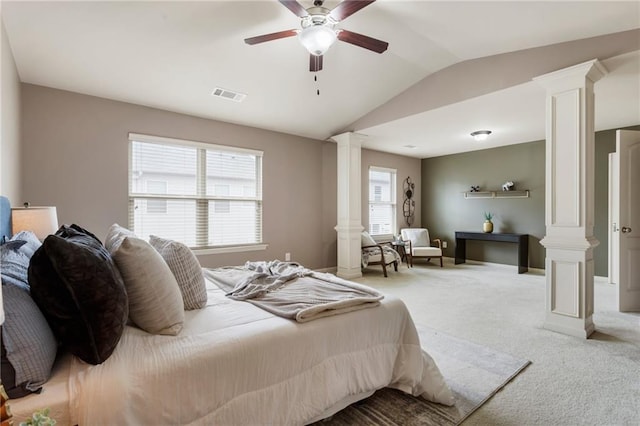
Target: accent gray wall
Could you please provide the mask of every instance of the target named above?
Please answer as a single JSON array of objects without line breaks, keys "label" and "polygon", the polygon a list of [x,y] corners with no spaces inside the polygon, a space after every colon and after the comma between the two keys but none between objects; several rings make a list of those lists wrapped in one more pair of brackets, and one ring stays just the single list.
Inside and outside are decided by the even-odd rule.
[{"label": "accent gray wall", "polygon": [[[455,241],[455,231],[482,232],[485,211],[494,213],[494,232],[529,233],[529,258],[531,267],[544,268],[544,248],[538,243],[545,236],[544,207],[545,152],[544,141],[539,141],[466,153],[422,159],[422,224],[429,229],[432,238],[438,237],[448,241],[448,248],[444,250],[445,256],[454,257]],[[517,251],[515,245],[506,243],[468,241],[466,258],[513,265],[517,265]],[[515,181],[515,189],[530,189],[530,198],[502,199],[465,199],[463,193],[469,190],[471,185],[479,185],[483,191],[501,190],[501,185],[508,180]]]},{"label": "accent gray wall", "polygon": [[0,31],[1,45],[1,113],[0,160],[0,194],[7,196],[13,205],[22,205],[20,182],[20,169],[21,165],[20,146],[20,83],[15,63],[5,30],[4,22],[0,19],[1,27]]},{"label": "accent gray wall", "polygon": [[[482,231],[483,211],[493,211],[497,216],[494,220],[495,232],[514,232],[530,234],[529,253],[531,267],[544,268],[545,250],[539,243],[546,233],[544,221],[545,203],[544,197],[545,163],[544,141],[533,142],[460,154],[431,158],[422,160],[423,223],[430,229],[434,237],[440,236],[451,242],[444,254],[453,257],[455,245],[454,231]],[[594,250],[595,275],[607,277],[608,271],[608,154],[615,151],[615,129],[595,132],[595,201],[594,236],[601,242]],[[467,255],[469,259],[516,265],[516,249],[503,243],[467,242]],[[507,180],[515,181],[518,189],[531,189],[531,199],[464,199],[461,192],[468,191],[470,184],[478,185],[487,190],[500,190],[500,185]],[[640,130],[640,126],[626,127],[628,130]]]}]

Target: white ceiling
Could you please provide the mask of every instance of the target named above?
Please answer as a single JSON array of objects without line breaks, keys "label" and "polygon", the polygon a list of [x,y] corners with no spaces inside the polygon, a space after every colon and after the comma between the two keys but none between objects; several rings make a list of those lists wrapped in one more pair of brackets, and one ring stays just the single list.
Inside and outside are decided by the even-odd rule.
[{"label": "white ceiling", "polygon": [[[324,56],[324,69],[317,74],[318,82],[308,70],[308,55],[295,37],[250,46],[243,43],[244,38],[299,27],[299,19],[275,0],[175,2],[124,1],[102,2],[31,2],[2,0],[2,16],[21,80],[30,83],[323,140],[346,129],[357,120],[431,74],[458,62],[497,54],[640,28],[640,2],[549,1],[529,2],[515,1],[483,2],[378,0],[340,23],[340,27],[390,42],[389,50],[381,55],[338,41]],[[544,92],[533,82],[356,131],[365,135],[362,146],[419,158],[544,139]],[[610,73],[597,84],[596,129],[640,124],[640,56],[634,52],[603,61]],[[248,94],[241,104],[210,96],[216,86]],[[494,132],[488,142],[480,146],[472,141],[468,132],[487,127]],[[325,1],[325,7],[332,8],[340,1]],[[310,7],[312,0],[298,0],[303,6]]]}]

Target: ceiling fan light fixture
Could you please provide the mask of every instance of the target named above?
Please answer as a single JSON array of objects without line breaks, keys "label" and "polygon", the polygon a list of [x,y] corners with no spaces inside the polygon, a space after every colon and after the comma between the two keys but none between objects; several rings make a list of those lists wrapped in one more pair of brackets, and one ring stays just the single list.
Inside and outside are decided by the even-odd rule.
[{"label": "ceiling fan light fixture", "polygon": [[299,32],[298,36],[301,43],[311,54],[318,56],[324,55],[326,51],[330,48],[337,39],[336,32],[330,27],[323,25],[310,25]]},{"label": "ceiling fan light fixture", "polygon": [[477,130],[479,131],[475,131],[470,134],[478,142],[486,140],[488,137],[492,132],[489,130]]}]

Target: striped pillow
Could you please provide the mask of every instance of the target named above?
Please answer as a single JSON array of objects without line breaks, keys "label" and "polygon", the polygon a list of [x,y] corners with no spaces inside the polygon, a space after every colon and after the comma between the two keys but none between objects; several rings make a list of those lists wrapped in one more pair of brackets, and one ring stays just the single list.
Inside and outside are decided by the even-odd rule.
[{"label": "striped pillow", "polygon": [[206,305],[207,301],[206,287],[201,266],[193,252],[185,245],[179,242],[166,239],[151,235],[149,241],[152,246],[157,250],[168,265],[175,278],[178,283],[184,302],[184,306],[186,310],[200,309]]}]

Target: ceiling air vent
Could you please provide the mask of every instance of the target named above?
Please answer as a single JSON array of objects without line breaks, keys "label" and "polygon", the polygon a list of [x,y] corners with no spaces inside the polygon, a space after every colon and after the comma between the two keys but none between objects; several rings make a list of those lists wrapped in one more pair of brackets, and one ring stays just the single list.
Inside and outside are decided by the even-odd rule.
[{"label": "ceiling air vent", "polygon": [[233,101],[237,102],[241,102],[245,99],[247,95],[242,93],[237,92],[217,87],[213,90],[212,95],[214,96]]}]

